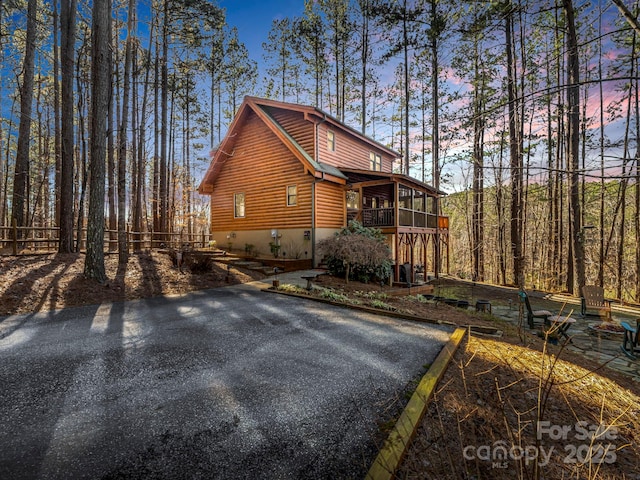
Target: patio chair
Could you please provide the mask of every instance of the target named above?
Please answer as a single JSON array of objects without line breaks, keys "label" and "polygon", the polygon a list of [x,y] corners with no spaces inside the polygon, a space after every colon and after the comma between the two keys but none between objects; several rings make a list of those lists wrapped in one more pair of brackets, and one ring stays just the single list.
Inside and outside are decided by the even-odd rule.
[{"label": "patio chair", "polygon": [[604,291],[603,287],[592,285],[586,285],[582,287],[581,310],[582,315],[585,316],[588,314],[588,309],[594,309],[598,311],[598,315],[604,313],[605,319],[610,320],[611,318],[611,303],[615,300],[604,298]]},{"label": "patio chair", "polygon": [[530,303],[529,298],[527,294],[524,290],[520,290],[518,294],[521,302],[525,305],[527,313],[528,326],[532,329],[534,328],[534,320],[537,318],[542,319],[545,325],[549,323],[549,318],[555,314],[547,310],[533,310]]},{"label": "patio chair", "polygon": [[639,334],[640,330],[640,319],[637,319],[635,329],[627,322],[621,322],[621,326],[625,329],[624,334],[623,343],[621,346],[621,350],[629,357],[633,359],[637,359],[637,354],[640,354]]}]

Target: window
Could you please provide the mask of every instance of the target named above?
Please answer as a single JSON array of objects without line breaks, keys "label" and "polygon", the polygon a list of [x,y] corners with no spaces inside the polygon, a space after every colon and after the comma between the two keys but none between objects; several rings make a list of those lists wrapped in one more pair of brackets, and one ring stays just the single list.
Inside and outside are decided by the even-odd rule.
[{"label": "window", "polygon": [[245,217],[245,193],[235,193],[234,196],[234,218],[241,218]]},{"label": "window", "polygon": [[333,131],[327,131],[327,147],[329,151],[335,151],[336,144],[335,141],[335,135]]},{"label": "window", "polygon": [[287,186],[287,206],[293,206],[297,205],[297,188],[296,184],[291,186]]},{"label": "window", "polygon": [[377,154],[373,152],[370,152],[370,170],[375,171],[381,171],[381,155]]}]

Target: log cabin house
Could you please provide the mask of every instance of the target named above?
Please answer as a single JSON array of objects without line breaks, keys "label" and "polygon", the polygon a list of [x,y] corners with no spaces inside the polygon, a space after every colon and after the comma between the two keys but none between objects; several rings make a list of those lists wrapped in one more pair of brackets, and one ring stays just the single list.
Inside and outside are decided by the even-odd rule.
[{"label": "log cabin house", "polygon": [[212,160],[199,188],[199,193],[211,196],[211,235],[220,247],[242,250],[249,244],[262,254],[285,253],[287,258],[307,258],[314,267],[322,261],[316,253],[316,242],[333,234],[354,218],[366,226],[379,228],[386,236],[395,261],[394,278],[398,281],[416,283],[421,273],[430,272],[437,276],[441,269],[441,257],[445,254],[448,261],[448,218],[436,214],[439,204],[438,199],[443,193],[411,177],[393,172],[393,164],[399,154],[338,121],[318,108],[246,96],[224,139],[212,154]]}]

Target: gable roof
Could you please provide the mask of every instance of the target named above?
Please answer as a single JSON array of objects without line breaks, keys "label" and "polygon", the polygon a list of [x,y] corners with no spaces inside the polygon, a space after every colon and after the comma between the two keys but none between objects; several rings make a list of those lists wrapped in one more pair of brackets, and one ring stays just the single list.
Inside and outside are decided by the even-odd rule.
[{"label": "gable roof", "polygon": [[276,129],[280,131],[280,132],[295,149],[298,152],[303,156],[308,163],[314,167],[315,171],[332,175],[342,179],[346,180],[346,176],[336,168],[321,162],[315,161],[298,143],[273,117],[267,110],[260,105],[258,107],[268,118]]},{"label": "gable roof", "polygon": [[231,124],[225,137],[213,153],[211,163],[198,189],[199,193],[210,193],[214,182],[228,158],[232,156],[237,136],[244,125],[248,116],[251,112],[255,113],[291,152],[311,175],[341,184],[345,184],[347,177],[337,168],[314,159],[286,130],[269,112],[269,107],[273,107],[303,113],[304,119],[314,123],[326,122],[376,149],[381,150],[391,156],[398,157],[398,153],[349,127],[325,112],[315,107],[296,104],[254,97],[246,96]]}]

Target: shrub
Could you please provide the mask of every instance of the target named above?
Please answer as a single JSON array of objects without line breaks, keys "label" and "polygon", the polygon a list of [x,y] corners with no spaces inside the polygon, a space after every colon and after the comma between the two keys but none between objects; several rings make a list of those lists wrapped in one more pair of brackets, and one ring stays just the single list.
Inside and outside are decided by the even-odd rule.
[{"label": "shrub", "polygon": [[306,294],[310,293],[307,290],[292,284],[281,284],[277,289],[277,290],[286,292],[302,294]]},{"label": "shrub", "polygon": [[283,247],[283,254],[286,253],[287,258],[298,259],[302,258],[303,254],[305,253],[304,248],[297,243],[290,239]]},{"label": "shrub", "polygon": [[323,298],[333,301],[347,303],[349,302],[349,298],[345,295],[341,293],[338,293],[332,290],[327,289],[323,289],[320,293],[320,297]]},{"label": "shrub", "polygon": [[215,263],[213,257],[194,255],[186,255],[184,258],[184,265],[188,268],[191,273],[198,274],[202,274],[211,272]]},{"label": "shrub", "polygon": [[379,281],[385,281],[391,276],[391,253],[389,248],[385,243],[383,234],[377,229],[362,226],[359,222],[351,221],[348,226],[336,233],[333,237],[320,241],[318,245],[320,254],[324,256],[329,270],[333,275],[344,277],[346,281],[353,279],[366,282],[373,279]]},{"label": "shrub", "polygon": [[370,302],[371,306],[375,308],[392,311],[396,310],[397,309],[393,306],[387,303],[380,300],[375,299]]},{"label": "shrub", "polygon": [[281,249],[281,245],[280,245],[275,242],[270,242],[269,244],[271,253],[273,254],[274,258],[278,258],[280,249]]}]

